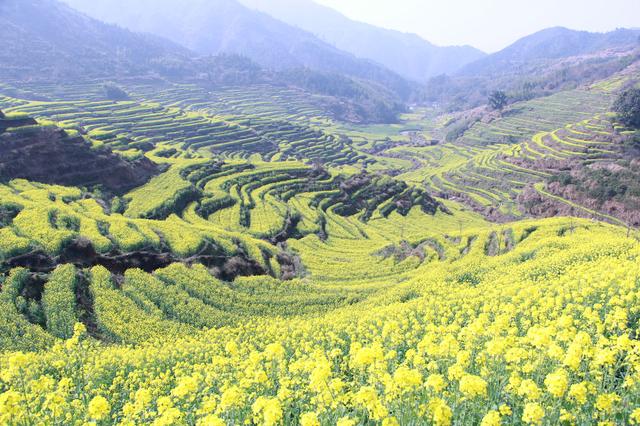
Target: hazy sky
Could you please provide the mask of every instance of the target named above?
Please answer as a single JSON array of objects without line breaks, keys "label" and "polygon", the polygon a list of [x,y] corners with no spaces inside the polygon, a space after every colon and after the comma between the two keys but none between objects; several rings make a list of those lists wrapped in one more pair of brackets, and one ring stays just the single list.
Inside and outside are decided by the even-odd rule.
[{"label": "hazy sky", "polygon": [[488,52],[497,51],[521,37],[551,26],[563,26],[574,29],[594,31],[607,31],[620,27],[640,27],[640,0],[316,0],[316,2],[332,7],[351,18],[387,28],[416,33],[435,44],[442,45],[452,45],[469,44]]}]

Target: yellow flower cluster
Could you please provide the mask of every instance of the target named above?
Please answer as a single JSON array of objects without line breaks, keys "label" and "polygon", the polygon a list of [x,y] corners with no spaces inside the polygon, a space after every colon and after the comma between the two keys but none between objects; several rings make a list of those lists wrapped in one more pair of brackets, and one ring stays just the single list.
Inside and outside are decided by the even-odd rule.
[{"label": "yellow flower cluster", "polygon": [[[85,327],[75,326],[71,339],[59,341],[41,352],[7,352],[0,355],[0,424],[98,424],[211,425],[235,424],[320,426],[324,425],[479,424],[485,426],[508,424],[638,424],[640,420],[640,341],[637,337],[640,314],[640,282],[638,275],[640,248],[635,240],[623,237],[625,232],[609,226],[588,224],[568,233],[559,231],[559,221],[547,221],[509,253],[494,257],[475,252],[455,261],[421,266],[413,277],[348,306],[285,317],[246,316],[236,323],[179,336],[180,316],[195,322],[200,311],[179,311],[175,306],[150,303],[160,294],[177,294],[178,285],[165,285],[163,271],[155,277],[136,272],[119,288],[107,285],[104,271],[94,270],[90,278],[99,313],[108,296],[130,301],[145,316],[178,328],[173,340],[153,339],[138,345],[105,344],[88,336]],[[185,288],[204,299],[206,293],[194,284]],[[106,324],[119,318],[101,317]],[[183,267],[184,274],[198,274]],[[397,295],[413,294],[408,300]]]}]

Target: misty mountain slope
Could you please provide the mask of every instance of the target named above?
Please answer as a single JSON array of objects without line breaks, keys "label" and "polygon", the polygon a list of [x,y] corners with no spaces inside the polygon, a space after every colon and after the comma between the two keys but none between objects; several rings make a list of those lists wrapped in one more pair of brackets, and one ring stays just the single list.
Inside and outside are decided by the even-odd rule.
[{"label": "misty mountain slope", "polygon": [[355,77],[375,81],[389,88],[402,97],[407,97],[411,89],[410,83],[395,73],[370,61],[357,58],[332,46],[309,33],[277,20],[263,13],[252,10],[233,0],[142,0],[135,2],[124,0],[66,0],[68,4],[96,18],[121,25],[135,31],[146,32],[167,38],[203,55],[229,53],[245,55],[267,68],[278,70],[306,67],[317,70],[345,74]]},{"label": "misty mountain slope", "polygon": [[464,67],[460,74],[469,75],[494,74],[518,71],[524,66],[540,64],[550,61],[598,52],[608,49],[626,49],[639,45],[640,30],[620,29],[606,33],[593,33],[585,31],[576,31],[561,27],[555,27],[543,30],[523,38],[502,50],[470,64]]},{"label": "misty mountain slope", "polygon": [[620,29],[606,33],[594,33],[583,31],[576,31],[560,27],[555,27],[543,30],[521,39],[501,51],[466,66],[459,72],[451,76],[439,76],[432,79],[425,85],[423,101],[439,103],[449,110],[460,110],[472,108],[486,104],[489,93],[497,90],[505,92],[511,102],[525,101],[538,97],[548,96],[561,91],[573,89],[605,79],[624,70],[640,60],[640,29]]},{"label": "misty mountain slope", "polygon": [[359,57],[371,59],[408,78],[418,81],[423,81],[435,75],[453,73],[467,64],[486,56],[482,51],[469,46],[438,47],[416,35],[382,28],[352,20],[332,9],[308,0],[239,0],[247,6],[262,11],[289,24],[306,30],[340,49],[351,53]]},{"label": "misty mountain slope", "polygon": [[90,78],[100,76],[119,74],[131,75],[161,68],[162,59],[183,60],[190,56],[188,50],[171,42],[149,35],[136,34],[113,25],[108,25],[88,17],[55,0],[1,0],[0,5],[0,37],[3,41],[0,51],[0,76],[7,78],[21,79],[29,76],[66,79],[80,77]]},{"label": "misty mountain slope", "polygon": [[[39,81],[57,84],[95,80],[102,81],[118,81],[125,86],[131,77],[150,79],[159,84],[163,78],[174,82],[193,82],[210,89],[219,86],[249,86],[255,84],[268,84],[281,87],[294,86],[310,94],[322,94],[320,107],[335,118],[367,122],[395,121],[397,113],[404,109],[401,97],[408,96],[410,86],[404,79],[381,67],[370,66],[365,62],[363,68],[358,68],[360,63],[349,56],[342,67],[340,60],[345,54],[336,55],[338,67],[361,74],[359,78],[349,77],[336,72],[316,71],[299,68],[277,71],[264,69],[250,59],[235,55],[201,56],[184,47],[154,35],[137,33],[89,17],[56,0],[0,0],[0,36],[4,42],[0,53],[0,81]],[[47,94],[31,94],[37,98],[47,98]],[[245,33],[250,33],[251,25],[245,22],[246,28]],[[16,92],[4,92],[12,97]],[[262,50],[269,51],[266,44]],[[315,52],[310,47],[306,52]]]}]

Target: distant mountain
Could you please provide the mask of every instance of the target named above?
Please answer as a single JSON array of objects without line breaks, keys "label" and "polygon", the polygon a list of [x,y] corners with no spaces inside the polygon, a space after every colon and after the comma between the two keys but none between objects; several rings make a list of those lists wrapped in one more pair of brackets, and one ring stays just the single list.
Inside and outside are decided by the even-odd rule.
[{"label": "distant mountain", "polygon": [[464,67],[461,73],[465,75],[502,74],[514,72],[549,61],[594,53],[608,49],[624,49],[640,45],[640,30],[620,29],[605,33],[595,33],[571,30],[563,27],[556,27],[543,30],[521,39],[504,49],[472,63]]},{"label": "distant mountain", "polygon": [[560,91],[573,89],[605,79],[640,61],[640,30],[633,29],[620,29],[606,33],[594,33],[570,30],[562,27],[556,27],[544,30],[523,38],[503,50],[466,66],[459,72],[451,76],[439,76],[432,79],[425,85],[420,101],[438,103],[450,110],[461,110],[473,108],[487,103],[489,93],[498,90],[506,92],[511,103],[550,95]]},{"label": "distant mountain", "polygon": [[407,78],[418,81],[424,81],[436,75],[453,73],[467,64],[486,56],[484,52],[469,46],[438,47],[416,35],[382,28],[352,20],[332,9],[318,4],[310,0],[240,0],[244,5],[266,13],[289,24],[306,30],[340,49],[360,57],[373,60]]},{"label": "distant mountain", "polygon": [[173,62],[187,60],[191,54],[188,50],[172,42],[150,35],[136,34],[113,25],[108,25],[88,17],[55,0],[0,0],[0,37],[2,44],[0,51],[0,77],[7,79],[44,78],[49,80],[99,77],[100,76],[133,75],[151,71],[162,71],[164,61]]},{"label": "distant mountain", "polygon": [[202,55],[213,55],[229,53],[247,56],[264,67],[275,70],[286,70],[305,67],[320,71],[344,74],[358,78],[374,81],[393,91],[402,98],[408,97],[412,87],[404,78],[380,65],[345,52],[321,40],[310,33],[282,22],[264,13],[249,9],[235,0],[103,0],[65,0],[68,4],[96,18],[121,25],[131,30],[150,33],[170,39]]},{"label": "distant mountain", "polygon": [[[56,0],[0,0],[0,35],[2,42],[0,53],[0,82],[37,81],[59,84],[118,81],[125,89],[129,80],[143,78],[151,84],[164,80],[194,83],[212,89],[221,86],[248,86],[256,84],[268,84],[280,87],[296,87],[309,94],[318,94],[319,107],[338,119],[363,122],[391,122],[397,120],[397,113],[405,109],[403,100],[408,97],[412,88],[406,80],[380,66],[359,60],[319,41],[321,53],[326,45],[334,53],[333,59],[338,61],[333,68],[342,69],[358,76],[349,76],[336,71],[313,70],[301,67],[276,70],[265,69],[247,57],[230,54],[202,56],[178,44],[155,35],[137,33],[90,17]],[[3,94],[9,96],[17,95],[14,89],[3,87]],[[278,25],[286,25],[260,14]],[[35,99],[42,98],[36,94],[27,94]],[[105,89],[105,98],[110,98]],[[331,59],[325,54],[328,63]]]}]

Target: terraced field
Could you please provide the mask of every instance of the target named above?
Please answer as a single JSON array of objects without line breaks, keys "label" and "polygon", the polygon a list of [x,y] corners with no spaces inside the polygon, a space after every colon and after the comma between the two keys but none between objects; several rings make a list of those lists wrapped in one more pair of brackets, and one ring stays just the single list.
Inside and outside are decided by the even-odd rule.
[{"label": "terraced field", "polygon": [[607,111],[614,99],[614,94],[608,91],[595,89],[591,90],[577,89],[526,102],[518,105],[511,109],[506,116],[490,123],[477,123],[460,139],[459,143],[473,145],[483,145],[518,142],[540,132],[553,130],[562,127],[567,124],[581,121],[593,117],[593,115]]},{"label": "terraced field", "polygon": [[570,207],[573,213],[625,225],[623,220],[581,206],[550,194],[544,189],[547,181],[567,162],[580,162],[587,164],[619,158],[621,154],[620,140],[630,132],[618,125],[613,115],[608,113],[616,89],[638,78],[636,73],[625,73],[586,89],[578,89],[515,105],[503,117],[487,123],[479,122],[456,141],[432,146],[411,146],[397,142],[379,154],[412,162],[413,166],[397,177],[417,185],[423,185],[433,194],[458,200],[491,219],[500,221],[517,219],[523,216],[522,195],[525,188],[535,189],[542,196]]},{"label": "terraced field", "polygon": [[131,94],[137,98],[151,100],[170,107],[177,107],[187,110],[201,111],[216,116],[241,117],[249,117],[259,120],[297,122],[303,124],[322,119],[327,113],[313,101],[313,95],[306,94],[295,88],[277,88],[267,85],[257,85],[246,87],[234,87],[220,88],[214,91],[206,91],[195,85],[188,86],[181,85],[168,87],[165,91],[158,91],[156,86],[136,86],[131,89]]},{"label": "terraced field", "polygon": [[[634,366],[623,378],[637,374],[633,356],[626,354],[638,346],[628,335],[638,324],[625,325],[637,306],[637,281],[629,275],[637,261],[637,240],[625,238],[623,229],[578,220],[558,219],[534,222],[526,221],[491,232],[484,226],[457,235],[423,240],[404,261],[366,261],[368,244],[334,246],[334,258],[315,257],[324,243],[306,240],[309,264],[331,274],[288,283],[264,277],[238,278],[232,284],[215,279],[205,267],[174,264],[150,273],[130,268],[118,281],[101,265],[80,273],[70,265],[60,266],[37,286],[25,269],[13,269],[2,286],[2,347],[18,351],[2,354],[4,393],[3,422],[11,424],[32,417],[90,418],[107,423],[125,421],[175,421],[176,417],[192,424],[214,421],[228,425],[248,417],[261,424],[319,422],[324,425],[348,421],[367,423],[419,421],[423,424],[479,421],[487,417],[520,424],[533,417],[546,424],[553,424],[568,411],[577,419],[634,419],[638,390],[613,380],[620,364]],[[54,415],[43,401],[47,394],[62,392]],[[387,248],[376,255],[399,257],[407,248]],[[594,322],[611,337],[605,341],[592,337]],[[550,302],[569,299],[573,316]],[[58,390],[51,373],[73,386]],[[412,395],[425,409],[403,402]],[[470,356],[471,352],[488,361],[488,366]],[[569,395],[558,408],[557,395]],[[589,401],[580,403],[585,385]],[[29,412],[17,401],[29,401]],[[325,385],[334,391],[322,397]],[[614,401],[605,410],[600,408],[605,401]],[[508,381],[507,368],[516,370]],[[331,394],[341,399],[332,405]],[[85,394],[86,402],[73,402]],[[536,392],[532,403],[527,392]],[[509,327],[513,314],[519,319]],[[613,306],[611,297],[622,300]],[[370,274],[357,274],[366,267]],[[533,372],[525,362],[534,362]]]},{"label": "terraced field", "polygon": [[[130,100],[105,100],[101,84],[0,86],[0,151],[12,156],[0,162],[0,424],[298,425],[533,424],[632,424],[640,422],[640,374],[638,248],[639,235],[625,221],[558,195],[549,182],[571,164],[601,164],[620,158],[622,142],[636,133],[619,125],[608,107],[617,90],[637,77],[626,72],[598,84],[515,105],[500,118],[475,124],[456,141],[442,142],[449,116],[430,108],[417,108],[403,115],[401,124],[361,126],[335,122],[312,100],[289,88],[271,92],[268,87],[224,88],[211,93],[191,85],[154,87],[144,82],[126,85]],[[106,180],[134,168],[148,167],[134,186]],[[554,218],[532,219],[536,205],[546,202],[565,207]],[[22,164],[30,164],[31,181],[20,177]],[[18,156],[20,150],[31,153],[28,163]],[[68,183],[80,175],[85,185]]]},{"label": "terraced field", "polygon": [[[313,234],[322,240],[375,238],[394,240],[370,225],[398,213],[404,222],[420,206],[424,215],[450,211],[428,194],[462,202],[492,220],[520,219],[524,214],[520,199],[525,190],[533,188],[543,197],[554,198],[545,188],[545,183],[562,161],[601,161],[617,154],[614,139],[626,130],[618,128],[606,112],[617,87],[636,75],[624,73],[588,89],[578,89],[516,105],[501,118],[488,123],[477,123],[456,142],[434,144],[444,120],[426,109],[404,115],[404,123],[396,126],[345,126],[331,121],[293,89],[274,92],[260,85],[246,89],[229,88],[207,93],[194,85],[172,85],[160,90],[144,84],[126,86],[132,101],[106,101],[100,84],[90,83],[73,87],[40,84],[24,85],[19,91],[6,85],[0,89],[12,95],[0,97],[0,107],[10,114],[27,114],[85,134],[95,147],[105,146],[130,159],[146,156],[169,169],[142,187],[124,196],[115,203],[125,221],[170,219],[210,230],[206,237],[196,236],[179,251],[183,256],[195,253],[204,243],[222,235],[248,234],[271,245],[270,256],[277,252],[272,246],[294,236],[301,240]],[[395,181],[372,174],[356,174],[359,167],[399,174]],[[588,216],[623,224],[616,219],[579,206],[571,207]],[[275,269],[257,257],[257,261],[269,270]],[[228,238],[218,246],[234,246]],[[250,244],[252,253],[260,252]]]},{"label": "terraced field", "polygon": [[[308,122],[314,119],[320,119],[327,114],[319,107],[315,97],[298,89],[261,84],[221,87],[212,90],[193,84],[179,84],[164,82],[151,81],[135,83],[124,82],[120,85],[131,100],[144,101],[160,104],[168,108],[178,108],[191,111],[201,111],[213,116],[246,117],[261,119]],[[43,100],[79,101],[106,101],[104,86],[101,82],[90,82],[67,85],[21,82],[18,87],[5,84],[0,86],[0,90],[17,97],[36,98]]]},{"label": "terraced field", "polygon": [[[268,115],[226,115],[227,111],[211,111],[196,104],[184,101],[178,96],[169,99],[158,97],[164,104],[153,101],[118,101],[100,100],[98,88],[95,100],[76,100],[77,93],[85,89],[84,85],[75,90],[58,93],[55,87],[38,87],[33,89],[41,90],[49,96],[56,96],[55,101],[27,101],[5,96],[0,99],[0,107],[10,113],[16,111],[35,117],[51,120],[64,127],[79,128],[92,139],[128,156],[142,155],[156,147],[164,147],[163,151],[175,154],[171,149],[174,145],[190,152],[204,152],[206,157],[212,153],[227,158],[249,159],[253,156],[268,160],[285,160],[291,158],[312,161],[319,161],[332,165],[367,163],[367,156],[354,150],[348,140],[290,120],[290,115],[277,113]],[[290,98],[277,99],[279,105],[290,105]]]},{"label": "terraced field", "polygon": [[[2,293],[14,307],[3,312],[3,324],[12,324],[13,330],[3,329],[2,348],[29,350],[49,347],[58,338],[69,338],[73,333],[73,321],[83,320],[94,337],[117,343],[139,343],[153,339],[188,334],[196,336],[203,330],[235,325],[259,318],[282,318],[324,314],[330,310],[375,299],[388,292],[397,293],[394,287],[439,264],[455,264],[473,256],[498,256],[514,250],[533,233],[568,232],[569,222],[565,220],[491,227],[480,217],[451,204],[432,215],[426,215],[417,205],[404,216],[395,211],[385,217],[377,210],[368,221],[336,213],[337,205],[330,206],[322,214],[326,219],[322,233],[311,224],[305,236],[301,225],[297,237],[286,240],[286,245],[251,237],[247,233],[259,236],[266,221],[264,207],[250,210],[261,221],[243,230],[230,213],[231,224],[218,223],[218,216],[203,218],[196,202],[189,204],[180,217],[173,215],[163,220],[136,219],[108,212],[93,199],[83,198],[80,190],[16,180],[0,187],[3,208],[14,206],[11,220],[3,224],[0,257],[10,269]],[[277,183],[290,184],[296,179],[285,180],[285,172],[301,175],[310,169],[293,162],[289,167],[276,169],[265,164],[240,173],[235,165],[227,168],[237,172],[208,181],[212,188],[225,187],[246,177],[284,177]],[[221,255],[254,263],[253,277],[236,277],[232,283],[212,277],[213,270],[225,279],[228,265],[217,262]],[[249,199],[279,187],[266,183],[255,191],[242,187],[236,191]],[[300,206],[318,194],[309,192],[297,195]],[[296,255],[300,270],[282,259]],[[51,273],[45,282],[28,271]],[[59,309],[48,306],[48,298],[67,306]],[[272,215],[282,225],[283,213],[271,211]],[[50,319],[53,311],[59,316],[66,311],[69,318]],[[294,281],[280,281],[286,271]],[[321,176],[328,183],[336,177]],[[81,286],[84,295],[74,295]],[[79,274],[82,268],[91,275]],[[53,327],[53,320],[63,325]]]},{"label": "terraced field", "polygon": [[[499,207],[502,214],[512,217],[519,217],[521,213],[516,205],[516,199],[527,186],[543,183],[554,174],[554,168],[565,161],[578,161],[595,162],[605,160],[616,155],[619,149],[612,140],[615,135],[619,135],[609,117],[598,116],[549,132],[536,133],[530,140],[517,144],[495,146],[491,149],[479,150],[464,150],[455,145],[441,147],[453,153],[445,155],[451,162],[427,177],[429,186],[434,190],[444,193],[451,193],[467,197],[467,201],[483,207]],[[435,151],[434,155],[443,155],[439,152]]]}]

